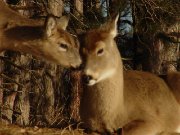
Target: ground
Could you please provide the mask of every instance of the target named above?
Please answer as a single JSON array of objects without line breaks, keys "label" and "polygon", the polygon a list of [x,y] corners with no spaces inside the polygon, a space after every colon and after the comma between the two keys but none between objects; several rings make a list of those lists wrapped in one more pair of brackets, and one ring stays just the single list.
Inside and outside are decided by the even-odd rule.
[{"label": "ground", "polygon": [[82,132],[84,131],[81,129],[72,130],[70,127],[68,127],[64,129],[47,128],[31,127],[27,127],[25,128],[14,125],[6,124],[0,123],[0,135],[88,135]]}]

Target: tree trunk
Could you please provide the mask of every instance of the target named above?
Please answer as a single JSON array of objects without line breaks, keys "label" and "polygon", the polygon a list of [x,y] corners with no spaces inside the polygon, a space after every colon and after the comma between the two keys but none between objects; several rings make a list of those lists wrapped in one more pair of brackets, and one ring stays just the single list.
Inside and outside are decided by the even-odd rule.
[{"label": "tree trunk", "polygon": [[[3,78],[0,76],[0,115],[2,116],[3,102]],[[4,64],[3,60],[0,59],[0,75],[4,72],[3,71]],[[0,53],[0,56],[3,56],[3,53]],[[1,120],[1,116],[0,118]]]},{"label": "tree trunk", "polygon": [[78,17],[78,16],[82,16],[83,14],[83,1],[81,0],[74,0],[70,1],[71,3],[71,11],[74,15]]},{"label": "tree trunk", "polygon": [[[55,112],[58,113],[59,113],[57,109],[56,111],[55,104],[55,92],[56,94],[58,90],[63,91],[63,90],[60,84],[59,88],[56,87],[56,83],[61,84],[61,80],[58,80],[60,75],[61,77],[63,73],[63,68],[58,68],[58,66],[54,64],[47,64],[49,63],[45,64],[43,77],[42,81],[43,83],[43,92],[44,98],[42,98],[42,101],[41,106],[39,109],[41,108],[41,111],[38,112],[42,112],[43,119],[47,122],[48,125],[52,125],[54,124],[56,120],[56,116]],[[54,15],[54,16],[58,16],[58,17],[62,16],[64,6],[63,5],[63,1],[61,0],[58,1],[54,0],[49,0],[48,2],[48,6],[50,10],[50,13]]]},{"label": "tree trunk", "polygon": [[48,6],[51,14],[55,15],[56,16],[61,17],[64,10],[64,8],[63,1],[61,0],[48,0]]}]

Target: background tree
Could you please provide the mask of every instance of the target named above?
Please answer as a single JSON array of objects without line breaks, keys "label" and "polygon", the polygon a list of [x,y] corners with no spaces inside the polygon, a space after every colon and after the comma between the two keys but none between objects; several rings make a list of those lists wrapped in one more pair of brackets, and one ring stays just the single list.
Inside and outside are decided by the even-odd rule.
[{"label": "background tree", "polygon": [[[175,47],[178,52],[176,42],[175,44],[171,46],[164,42],[163,45],[163,50],[161,50],[162,48],[162,44],[160,44],[159,40],[163,41],[169,37],[170,31],[178,34],[179,32],[179,18],[180,12],[178,9],[180,2],[176,0],[167,0],[163,1],[157,0],[142,0],[134,1],[136,0],[131,0],[131,4],[133,13],[133,18],[134,26],[133,24],[134,34],[135,52],[136,52],[135,57],[135,61],[142,63],[143,63],[144,70],[145,70],[159,74],[166,73],[162,71],[163,69],[163,60],[167,61],[167,58],[163,58],[160,56],[166,49],[171,50],[173,46]],[[136,57],[138,54],[139,47],[137,46],[139,46],[144,49],[144,53],[141,54],[141,56]],[[178,61],[169,57],[172,57],[173,56],[168,55],[166,56],[170,58],[169,59],[169,61]],[[173,57],[177,58],[177,54],[173,50],[170,55],[176,54]],[[178,38],[178,37],[174,35],[174,38]],[[173,43],[169,39],[168,43],[169,42]],[[141,58],[145,56],[145,59]],[[162,38],[165,37],[167,38]],[[144,55],[147,54],[149,55]]]}]

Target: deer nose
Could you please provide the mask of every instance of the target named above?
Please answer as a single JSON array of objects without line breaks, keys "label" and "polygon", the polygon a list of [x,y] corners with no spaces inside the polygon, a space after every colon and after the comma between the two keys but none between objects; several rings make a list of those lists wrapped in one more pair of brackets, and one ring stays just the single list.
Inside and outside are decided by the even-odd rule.
[{"label": "deer nose", "polygon": [[79,67],[79,69],[83,70],[85,66],[84,63],[81,63]]},{"label": "deer nose", "polygon": [[83,82],[87,84],[89,84],[89,82],[94,78],[92,76],[88,75],[83,75]]}]

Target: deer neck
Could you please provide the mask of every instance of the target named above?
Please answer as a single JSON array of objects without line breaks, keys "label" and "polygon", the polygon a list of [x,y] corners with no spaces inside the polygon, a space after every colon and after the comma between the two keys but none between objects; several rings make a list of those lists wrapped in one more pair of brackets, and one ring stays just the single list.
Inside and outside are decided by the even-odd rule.
[{"label": "deer neck", "polygon": [[44,21],[43,20],[39,20],[38,18],[38,20],[30,19],[21,15],[17,12],[9,8],[5,3],[6,2],[0,1],[0,28],[7,27],[11,27],[17,25],[35,25],[35,26],[44,24]]},{"label": "deer neck", "polygon": [[[123,81],[123,69],[122,62],[120,58],[121,57],[117,58],[116,68],[115,66],[114,69],[115,70],[113,74],[109,77],[103,80],[102,80],[96,84],[92,86],[86,86],[87,88],[87,92],[90,89],[89,93],[93,94],[94,93],[96,94],[91,96],[97,96],[102,98],[102,100],[107,98],[107,96],[110,100],[110,95],[112,95],[113,100],[114,98],[114,96],[120,100],[123,105],[123,84],[124,86]],[[95,91],[93,92],[90,90],[95,89]],[[119,55],[119,52],[118,53]],[[113,104],[113,101],[112,102]]]},{"label": "deer neck", "polygon": [[23,26],[22,27],[16,26],[18,27],[9,28],[11,29],[4,30],[0,40],[0,51],[8,50],[24,52],[25,53],[29,53],[36,56],[41,56],[43,52],[41,51],[43,46],[41,45],[43,44],[41,38],[42,40],[43,34],[42,27],[40,26],[29,26],[31,27]]},{"label": "deer neck", "polygon": [[[104,80],[99,82],[96,84],[92,86],[85,86],[83,93],[81,105],[81,109],[84,110],[92,115],[90,116],[87,114],[82,114],[82,118],[83,117],[86,119],[84,120],[85,122],[87,118],[93,116],[103,116],[104,121],[107,121],[115,123],[116,126],[123,125],[124,121],[123,119],[124,113],[124,106],[123,83],[123,75],[122,62],[120,58],[120,56],[118,59],[117,66],[113,75],[110,77]],[[117,121],[117,117],[121,117],[122,118],[121,120],[123,121]],[[118,114],[112,116],[113,112]]]},{"label": "deer neck", "polygon": [[[105,96],[108,97],[110,97],[106,95],[108,95],[112,95],[112,99],[111,103],[112,107],[114,103],[115,104],[118,103],[116,107],[118,106],[118,112],[121,112],[118,114],[122,115],[124,111],[124,85],[123,68],[121,59],[119,59],[116,69],[115,73],[110,77],[103,81],[101,85],[106,87],[108,88],[104,90],[106,90],[106,94]],[[114,105],[114,107],[116,106]]]}]

